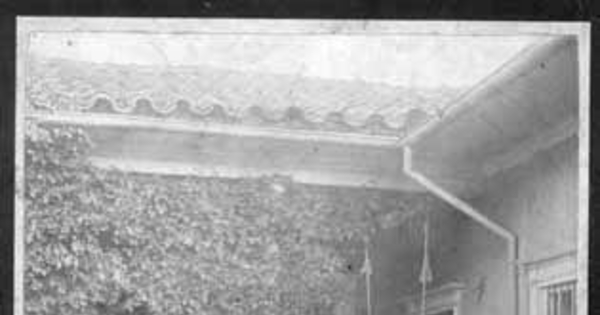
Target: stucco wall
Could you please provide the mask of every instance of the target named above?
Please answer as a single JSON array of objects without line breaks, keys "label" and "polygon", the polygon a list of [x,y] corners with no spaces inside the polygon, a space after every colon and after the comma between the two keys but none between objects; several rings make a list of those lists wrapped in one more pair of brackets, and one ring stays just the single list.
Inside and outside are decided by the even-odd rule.
[{"label": "stucco wall", "polygon": [[[538,153],[528,161],[490,179],[483,187],[483,192],[470,201],[476,208],[517,235],[519,239],[519,257],[521,261],[528,262],[547,258],[576,249],[578,200],[577,195],[577,138],[571,138],[544,152]],[[507,254],[505,242],[468,219],[463,219],[456,240],[459,246],[455,256],[447,258],[455,262],[454,278],[467,284],[472,288],[480,287],[480,296],[477,290],[469,290],[465,297],[461,315],[481,315],[512,314],[512,289],[509,274],[509,267],[506,261]]]}]

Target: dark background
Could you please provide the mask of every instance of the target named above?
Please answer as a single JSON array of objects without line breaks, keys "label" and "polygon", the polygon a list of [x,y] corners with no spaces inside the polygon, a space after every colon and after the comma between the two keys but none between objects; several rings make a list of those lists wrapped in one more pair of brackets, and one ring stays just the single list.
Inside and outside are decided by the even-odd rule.
[{"label": "dark background", "polygon": [[6,1],[0,0],[0,101],[0,220],[0,315],[13,314],[12,304],[14,220],[14,163],[15,45],[16,15],[48,16],[104,16],[141,17],[221,17],[272,18],[395,19],[510,20],[592,21],[591,116],[591,154],[590,183],[591,188],[590,209],[590,285],[589,314],[600,313],[600,300],[597,296],[600,286],[594,283],[600,273],[599,246],[600,229],[596,222],[600,217],[594,214],[596,208],[600,206],[600,166],[594,162],[600,154],[600,120],[600,109],[594,109],[593,103],[600,98],[600,89],[593,90],[600,78],[600,51],[600,1],[586,0],[389,0],[167,0],[160,1],[140,0],[112,0],[100,1],[78,0],[24,0]]}]

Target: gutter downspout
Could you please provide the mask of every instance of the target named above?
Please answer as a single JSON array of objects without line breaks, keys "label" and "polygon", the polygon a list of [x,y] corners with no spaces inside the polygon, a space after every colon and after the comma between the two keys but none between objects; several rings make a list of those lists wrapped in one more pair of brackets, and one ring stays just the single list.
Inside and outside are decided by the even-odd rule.
[{"label": "gutter downspout", "polygon": [[413,169],[412,160],[412,149],[407,145],[403,147],[404,158],[403,169],[406,175],[413,179],[432,193],[456,208],[456,209],[482,225],[504,239],[508,245],[508,259],[510,266],[511,279],[513,279],[514,301],[514,315],[518,315],[520,310],[519,274],[518,253],[518,239],[516,235],[511,232],[482,214],[466,202],[455,196],[438,185],[424,175]]},{"label": "gutter downspout", "polygon": [[505,239],[508,245],[508,258],[510,266],[511,279],[513,279],[514,295],[514,315],[518,315],[520,311],[520,295],[519,291],[520,281],[520,275],[518,255],[518,239],[516,235],[488,218],[464,201],[445,190],[424,175],[413,169],[411,145],[436,128],[441,121],[451,119],[478,103],[474,100],[494,90],[494,87],[511,81],[526,69],[530,69],[537,66],[539,59],[549,55],[553,52],[569,47],[574,41],[571,36],[558,39],[547,39],[530,47],[507,62],[496,71],[485,78],[472,89],[459,97],[454,103],[461,103],[461,106],[449,106],[442,117],[436,117],[421,128],[400,142],[404,153],[403,169],[404,173],[434,194],[491,231]]}]

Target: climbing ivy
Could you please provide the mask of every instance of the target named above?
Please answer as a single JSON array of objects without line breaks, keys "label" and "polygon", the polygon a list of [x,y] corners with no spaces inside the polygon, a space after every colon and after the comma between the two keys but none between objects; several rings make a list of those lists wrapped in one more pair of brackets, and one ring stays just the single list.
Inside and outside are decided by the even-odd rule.
[{"label": "climbing ivy", "polygon": [[375,232],[377,218],[391,211],[418,209],[414,198],[383,191],[318,187],[296,184],[284,177],[268,177],[257,179],[231,179],[143,175],[96,168],[85,159],[93,145],[84,131],[74,127],[52,127],[29,123],[26,133],[25,154],[26,263],[25,278],[26,310],[29,315],[159,314],[164,315],[209,314],[330,314],[356,277],[357,267],[350,273],[346,267],[349,260],[360,256],[362,236]]}]

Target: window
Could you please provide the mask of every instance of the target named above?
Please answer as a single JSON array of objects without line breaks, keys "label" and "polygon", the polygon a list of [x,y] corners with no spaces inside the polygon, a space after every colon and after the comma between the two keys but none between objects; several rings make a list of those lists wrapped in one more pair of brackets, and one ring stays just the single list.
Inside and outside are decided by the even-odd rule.
[{"label": "window", "polygon": [[545,260],[531,263],[526,265],[528,288],[526,292],[529,309],[529,315],[576,315],[576,261],[574,253],[568,253],[560,256]]},{"label": "window", "polygon": [[569,281],[556,284],[553,284],[543,288],[544,294],[543,293],[544,299],[543,303],[545,308],[542,312],[542,314],[549,315],[576,315],[576,306],[575,302],[576,298],[576,281]]}]

